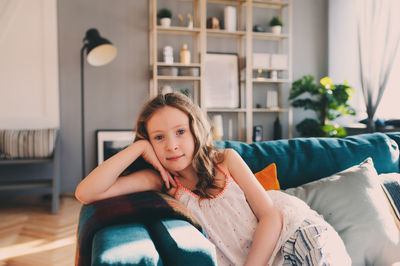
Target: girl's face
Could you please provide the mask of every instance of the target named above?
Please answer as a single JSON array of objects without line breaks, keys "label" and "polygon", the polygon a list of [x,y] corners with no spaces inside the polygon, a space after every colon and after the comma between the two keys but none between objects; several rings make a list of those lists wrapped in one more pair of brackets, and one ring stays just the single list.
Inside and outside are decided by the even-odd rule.
[{"label": "girl's face", "polygon": [[188,115],[176,108],[168,106],[167,105],[154,113],[148,121],[146,126],[150,141],[157,156],[162,165],[167,169],[174,172],[178,172],[183,170],[190,166],[192,162],[194,151],[194,138],[190,128]]}]

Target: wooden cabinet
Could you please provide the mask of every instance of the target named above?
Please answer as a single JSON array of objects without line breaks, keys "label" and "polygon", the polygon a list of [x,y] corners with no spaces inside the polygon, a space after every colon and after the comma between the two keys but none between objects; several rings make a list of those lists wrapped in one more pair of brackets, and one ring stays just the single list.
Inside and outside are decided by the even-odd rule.
[{"label": "wooden cabinet", "polygon": [[[265,133],[272,130],[272,123],[278,116],[285,130],[283,137],[292,137],[292,112],[287,99],[292,78],[292,49],[291,45],[292,27],[292,0],[279,1],[275,0],[194,0],[183,1],[173,0],[166,1],[160,0],[149,0],[149,45],[151,74],[149,88],[150,97],[154,96],[169,86],[180,89],[188,89],[193,100],[211,117],[217,114],[222,115],[224,119],[224,140],[232,139],[249,143],[253,142],[253,127],[258,124],[264,125],[264,133],[263,140],[271,139],[271,134]],[[205,58],[209,52],[222,52],[237,53],[239,60],[239,88],[240,102],[238,108],[207,108],[206,100],[207,96],[205,70]],[[229,31],[222,29],[207,29],[207,19],[216,16],[222,25],[224,19],[223,15],[225,6],[232,6],[236,9],[237,25],[237,30]],[[257,68],[253,67],[252,57],[254,53],[286,55],[286,67],[273,67]],[[168,8],[173,12],[172,27],[162,27],[158,25],[157,12],[160,8]],[[279,16],[284,24],[282,34],[272,34],[268,25],[273,16]],[[188,43],[192,59],[190,64],[179,63],[179,54],[180,48],[184,43]],[[165,46],[172,46],[174,50],[174,63],[165,63],[163,57],[163,50]],[[266,96],[268,91],[277,91],[270,95],[276,95],[278,105],[271,107],[266,104]],[[178,13],[185,17],[188,12],[193,18],[193,28],[186,27],[188,23],[177,21]],[[253,27],[260,22],[266,32],[253,32]],[[197,69],[193,75],[184,75],[188,72],[181,69]],[[276,71],[277,77],[270,78],[271,71]]]}]

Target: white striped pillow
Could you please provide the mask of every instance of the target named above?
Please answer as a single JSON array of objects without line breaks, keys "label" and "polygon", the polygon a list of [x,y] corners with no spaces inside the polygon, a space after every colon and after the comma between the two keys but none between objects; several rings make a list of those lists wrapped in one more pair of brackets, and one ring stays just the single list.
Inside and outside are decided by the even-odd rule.
[{"label": "white striped pillow", "polygon": [[37,129],[33,130],[0,130],[0,149],[1,157],[8,159],[38,158],[47,158],[53,155],[57,131],[57,129]]}]

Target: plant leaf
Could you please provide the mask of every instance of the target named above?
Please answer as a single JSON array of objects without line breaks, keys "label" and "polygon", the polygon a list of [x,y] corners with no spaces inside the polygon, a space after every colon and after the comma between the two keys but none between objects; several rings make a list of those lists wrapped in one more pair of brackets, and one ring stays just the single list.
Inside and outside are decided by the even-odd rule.
[{"label": "plant leaf", "polygon": [[305,76],[293,82],[289,98],[289,100],[292,100],[303,94],[307,92],[313,95],[317,94],[317,87],[314,82],[314,77],[309,75],[310,76]]}]

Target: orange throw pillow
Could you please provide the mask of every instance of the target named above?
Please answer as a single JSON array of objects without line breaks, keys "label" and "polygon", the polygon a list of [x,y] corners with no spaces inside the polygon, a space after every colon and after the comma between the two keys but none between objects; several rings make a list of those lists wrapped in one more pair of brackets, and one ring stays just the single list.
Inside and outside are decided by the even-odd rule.
[{"label": "orange throw pillow", "polygon": [[261,184],[264,188],[266,190],[280,190],[280,186],[279,182],[277,178],[277,172],[275,163],[272,163],[262,170],[256,173],[255,174],[255,175],[257,179]]}]

